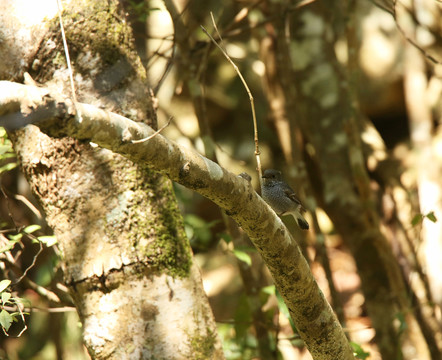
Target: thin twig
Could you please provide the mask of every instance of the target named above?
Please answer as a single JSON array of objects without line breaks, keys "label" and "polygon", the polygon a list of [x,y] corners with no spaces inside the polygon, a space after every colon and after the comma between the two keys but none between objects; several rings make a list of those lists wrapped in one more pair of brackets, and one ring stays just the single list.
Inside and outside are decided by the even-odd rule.
[{"label": "thin twig", "polygon": [[[16,284],[20,282],[27,274],[30,269],[35,266],[35,265],[37,258],[43,250],[43,246],[41,242],[39,240],[38,242],[40,247],[38,252],[34,256],[31,265],[27,267],[23,273],[15,283]],[[33,237],[32,234],[27,234],[27,236],[31,237],[31,238]]]},{"label": "thin twig", "polygon": [[[254,99],[250,90],[244,78],[236,64],[231,59],[224,48],[216,42],[214,38],[210,35],[206,29],[201,25],[202,30],[219,49],[223,54],[232,66],[238,75],[245,88],[250,100],[251,106],[252,114],[254,129],[255,153],[260,184],[262,187],[262,180],[261,178],[262,174],[260,157],[258,135],[258,131],[256,118],[256,114],[254,104]],[[221,36],[218,32],[218,35],[221,40]],[[217,29],[215,23],[214,25],[215,29]],[[213,21],[213,15],[212,18]]]},{"label": "thin twig", "polygon": [[[66,312],[77,311],[75,307],[71,306],[63,306],[61,307],[44,308],[38,307],[24,307],[22,311],[26,312],[27,313],[36,312],[55,313]],[[6,310],[11,312],[16,310],[16,307],[10,306],[3,306],[2,308]]]},{"label": "thin twig", "polygon": [[62,20],[61,9],[61,5],[60,0],[57,0],[58,13],[60,26],[62,37],[63,44],[66,58],[70,81],[71,86],[72,98],[76,114],[77,115],[81,123],[81,115],[78,110],[76,105],[77,103],[76,91],[74,81],[69,52],[67,43],[63,24]]},{"label": "thin twig", "polygon": [[8,211],[8,215],[14,225],[16,231],[18,232],[19,226],[17,225],[13,216],[12,213],[10,206],[9,199],[8,195],[6,193],[5,189],[4,189],[2,184],[0,182],[0,190],[6,200],[6,206]]},{"label": "thin twig", "polygon": [[300,8],[308,5],[316,1],[317,0],[303,0],[295,4],[289,6],[289,11],[291,11],[296,10]]},{"label": "thin twig", "polygon": [[[399,23],[397,16],[397,0],[393,0],[393,8],[392,15],[399,31],[406,40],[419,51],[429,60],[435,64],[442,64],[442,62],[431,55],[413,39],[407,35],[405,31]],[[411,11],[405,7],[402,3],[398,2],[404,9],[410,13],[411,13]]]},{"label": "thin twig", "polygon": [[25,321],[24,315],[22,309],[22,308],[20,305],[18,306],[17,307],[20,313],[24,326],[23,328],[17,336],[18,337],[20,337],[27,329],[28,328]]},{"label": "thin twig", "polygon": [[19,281],[23,281],[24,285],[28,288],[33,290],[40,295],[49,301],[55,303],[61,303],[61,300],[57,294],[46,288],[34,282],[23,274],[23,272],[16,264],[16,262],[12,256],[8,256],[10,252],[5,252],[6,258],[2,259],[14,273],[15,275],[20,276],[20,280],[15,282],[16,285]]},{"label": "thin twig", "polygon": [[43,217],[41,213],[25,196],[18,194],[17,194],[13,196],[15,199],[20,201],[24,203],[37,217],[39,220],[43,219]]},{"label": "thin twig", "polygon": [[213,12],[210,12],[211,20],[214,27],[215,31],[217,34],[222,45],[223,42],[223,39],[218,29],[216,22],[214,18]]},{"label": "thin twig", "polygon": [[134,140],[130,141],[134,144],[142,143],[143,142],[147,141],[151,139],[157,135],[165,128],[169,125],[172,119],[172,117],[171,116],[166,124],[165,124],[153,134],[145,138],[136,140]]}]

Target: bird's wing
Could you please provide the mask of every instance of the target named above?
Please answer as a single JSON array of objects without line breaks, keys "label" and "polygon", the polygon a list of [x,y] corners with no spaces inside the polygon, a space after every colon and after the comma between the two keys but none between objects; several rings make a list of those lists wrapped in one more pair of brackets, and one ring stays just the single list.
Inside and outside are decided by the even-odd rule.
[{"label": "bird's wing", "polygon": [[294,191],[287,185],[288,186],[284,187],[284,192],[286,195],[288,197],[294,202],[298,205],[301,207],[299,209],[303,212],[305,212],[306,211],[304,207],[299,199],[296,195]]}]

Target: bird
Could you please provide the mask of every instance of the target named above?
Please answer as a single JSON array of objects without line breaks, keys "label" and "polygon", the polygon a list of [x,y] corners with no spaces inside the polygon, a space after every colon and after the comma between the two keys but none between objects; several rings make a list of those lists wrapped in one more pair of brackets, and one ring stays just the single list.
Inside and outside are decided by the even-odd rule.
[{"label": "bird", "polygon": [[307,231],[309,229],[309,225],[303,216],[302,213],[306,211],[304,207],[296,195],[293,189],[282,179],[282,175],[280,171],[272,169],[267,169],[262,176],[263,184],[262,183],[261,196],[266,202],[279,216],[292,215],[296,220],[300,228]]}]

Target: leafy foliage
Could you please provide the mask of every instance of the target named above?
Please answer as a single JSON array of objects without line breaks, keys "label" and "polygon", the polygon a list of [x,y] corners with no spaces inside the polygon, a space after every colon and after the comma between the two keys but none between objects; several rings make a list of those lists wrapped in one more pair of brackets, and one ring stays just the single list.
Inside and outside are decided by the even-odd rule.
[{"label": "leafy foliage", "polygon": [[8,160],[16,157],[15,153],[12,147],[12,142],[8,139],[6,131],[3,127],[0,127],[0,177],[4,173],[13,169],[18,165],[16,161],[12,161]]},{"label": "leafy foliage", "polygon": [[416,226],[420,223],[426,218],[432,222],[435,223],[438,221],[433,211],[430,212],[426,214],[416,214],[411,221],[412,226]]},{"label": "leafy foliage", "polygon": [[190,242],[193,249],[202,250],[209,248],[212,240],[212,234],[211,230],[215,225],[219,223],[219,220],[214,221],[210,222],[206,222],[205,220],[198,216],[193,214],[186,214],[184,217],[184,222],[186,234]]},{"label": "leafy foliage", "polygon": [[358,359],[364,360],[368,358],[370,355],[371,354],[363,350],[363,348],[358,344],[354,342],[350,342],[351,347],[352,346],[354,353],[355,357]]},{"label": "leafy foliage", "polygon": [[[21,298],[13,297],[11,292],[8,289],[11,283],[11,280],[2,280],[0,283],[0,297],[1,301],[0,322],[4,334],[8,336],[9,329],[13,322],[18,322],[18,318],[20,318],[24,321],[24,315],[29,315],[29,313],[25,313],[21,310],[20,306],[25,300]],[[28,328],[24,322],[24,326],[18,337]],[[11,308],[17,308],[19,311],[12,311]]]},{"label": "leafy foliage", "polygon": [[[16,283],[20,283],[23,278],[27,276],[27,272],[34,266],[38,256],[41,252],[43,243],[47,248],[56,244],[56,237],[52,235],[35,235],[42,229],[41,225],[35,224],[20,227],[15,224],[12,225],[4,221],[0,225],[1,230],[0,237],[0,260],[7,258],[9,262],[16,261],[13,265],[19,268],[19,256],[21,253],[21,249],[26,248],[22,240],[27,237],[33,243],[40,244],[40,249],[34,257],[31,265],[24,270],[22,275],[18,277]],[[1,308],[0,315],[0,325],[5,335],[9,336],[8,332],[13,323],[22,320],[23,326],[17,336],[21,336],[27,328],[24,315],[29,315],[29,313],[23,311],[23,304],[26,303],[31,306],[30,302],[24,298],[14,296],[10,288],[11,280],[7,279],[0,281],[0,304]],[[16,167],[15,154],[11,142],[8,138],[5,129],[0,127],[0,176],[4,175]],[[6,269],[8,269],[8,262],[6,262]],[[15,250],[17,245],[20,250]]]}]

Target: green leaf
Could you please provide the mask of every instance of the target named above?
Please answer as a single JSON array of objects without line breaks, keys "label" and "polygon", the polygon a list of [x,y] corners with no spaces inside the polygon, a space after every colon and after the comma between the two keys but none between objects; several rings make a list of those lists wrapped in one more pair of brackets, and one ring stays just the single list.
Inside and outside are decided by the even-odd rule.
[{"label": "green leaf", "polygon": [[428,213],[424,215],[425,214],[416,214],[413,218],[411,222],[412,226],[416,226],[418,224],[423,221],[424,218],[426,218],[433,222],[433,223],[437,222],[437,219],[433,211],[432,211]]},{"label": "green leaf", "polygon": [[[20,304],[18,303],[22,304],[27,307],[31,307],[32,305],[30,301],[30,300],[24,298],[14,297],[13,300],[15,303]],[[24,312],[23,312],[23,314],[28,314]]]},{"label": "green leaf", "polygon": [[220,238],[224,240],[227,244],[231,242],[232,240],[231,236],[229,234],[225,233],[219,233]]},{"label": "green leaf", "polygon": [[211,242],[212,238],[212,231],[210,230],[213,226],[219,222],[218,220],[210,222],[207,222],[203,219],[193,214],[189,214],[184,217],[184,221],[186,234],[190,241],[193,248],[206,249]]},{"label": "green leaf", "polygon": [[275,285],[271,285],[264,287],[260,290],[264,293],[270,295],[274,295],[276,291]]},{"label": "green leaf", "polygon": [[7,153],[2,155],[1,154],[0,159],[3,160],[11,158],[15,158],[16,156],[16,154],[14,153]]},{"label": "green leaf", "polygon": [[11,297],[12,296],[10,292],[7,292],[5,291],[1,293],[1,295],[2,303],[5,304],[8,302]]},{"label": "green leaf", "polygon": [[13,150],[12,149],[10,145],[0,145],[0,156],[8,152],[9,151]]},{"label": "green leaf", "polygon": [[420,223],[423,219],[423,215],[421,214],[416,214],[411,221],[412,226],[415,226]]},{"label": "green leaf", "polygon": [[50,247],[57,243],[57,239],[55,235],[52,235],[48,236],[41,236],[37,237],[37,240],[43,243],[48,247]]},{"label": "green leaf", "polygon": [[234,254],[237,258],[238,259],[244,262],[248,265],[251,266],[251,262],[252,263],[250,255],[245,252],[241,250],[234,249],[233,252]]},{"label": "green leaf", "polygon": [[6,236],[12,241],[16,241],[20,240],[23,236],[24,235],[20,233],[18,234],[10,234]]},{"label": "green leaf", "polygon": [[437,221],[437,220],[436,216],[435,216],[433,211],[430,212],[424,216],[434,223],[438,222]]},{"label": "green leaf", "polygon": [[186,224],[184,225],[185,229],[186,237],[189,239],[193,239],[194,235],[194,228],[191,226]]},{"label": "green leaf", "polygon": [[279,292],[280,291],[276,291],[275,294],[277,298],[278,308],[279,306],[280,311],[286,318],[290,318],[290,314],[288,309],[282,297]]},{"label": "green leaf", "polygon": [[206,222],[200,217],[192,214],[187,214],[184,219],[184,222],[189,225],[193,227],[202,227],[206,226]]},{"label": "green leaf", "polygon": [[400,334],[407,330],[408,326],[406,321],[405,318],[404,314],[402,312],[398,312],[395,316],[395,318],[399,320],[399,329],[398,329]]},{"label": "green leaf", "polygon": [[275,293],[277,298],[278,307],[281,313],[288,319],[292,329],[295,334],[297,334],[298,333],[295,325],[290,315],[290,313],[287,306],[284,301],[280,293],[276,289]]},{"label": "green leaf", "polygon": [[30,234],[36,231],[41,229],[41,226],[36,224],[32,224],[34,225],[30,225],[26,227],[23,231],[24,232],[28,234]]},{"label": "green leaf", "polygon": [[0,174],[4,172],[9,171],[15,168],[16,166],[17,168],[17,163],[13,162],[14,163],[9,163],[1,167],[0,168]]},{"label": "green leaf", "polygon": [[0,282],[0,293],[4,291],[11,283],[11,281],[9,280],[3,280],[1,281]]},{"label": "green leaf", "polygon": [[18,241],[9,241],[9,244],[4,247],[0,249],[0,253],[4,253],[4,252],[8,251],[14,247],[17,242]]},{"label": "green leaf", "polygon": [[8,312],[3,309],[0,313],[0,325],[6,330],[4,331],[8,331],[11,324],[13,320],[13,318]]},{"label": "green leaf", "polygon": [[353,349],[354,355],[357,359],[360,359],[365,360],[369,355],[370,357],[370,353],[365,352],[362,347],[358,344],[354,342],[350,341],[350,345],[351,345]]}]

